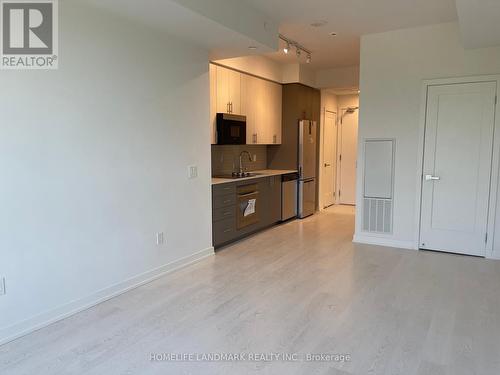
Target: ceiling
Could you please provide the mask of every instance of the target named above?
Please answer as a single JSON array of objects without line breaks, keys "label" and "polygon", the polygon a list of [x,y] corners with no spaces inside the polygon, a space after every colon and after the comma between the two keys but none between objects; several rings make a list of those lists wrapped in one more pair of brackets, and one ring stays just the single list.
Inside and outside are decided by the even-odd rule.
[{"label": "ceiling", "polygon": [[[211,59],[221,59],[245,55],[249,53],[248,46],[256,46],[260,53],[273,52],[279,47],[277,38],[278,26],[275,22],[253,7],[243,2],[236,2],[232,0],[216,0],[206,1],[192,0],[81,0],[86,3],[101,10],[116,14],[151,28],[183,38],[207,50]],[[245,14],[244,20],[237,19],[234,14]]]},{"label": "ceiling", "polygon": [[[318,69],[359,65],[360,56],[359,52],[361,35],[446,22],[457,21],[457,13],[454,0],[304,0],[245,0],[247,3],[279,23],[279,32],[296,41],[312,52],[311,68]],[[296,57],[294,53],[285,54],[281,52],[268,54],[272,59],[284,63],[297,63]],[[316,27],[310,25],[315,22],[326,24]],[[331,31],[338,33],[336,37],[330,36]],[[305,55],[302,60],[305,64]]]}]

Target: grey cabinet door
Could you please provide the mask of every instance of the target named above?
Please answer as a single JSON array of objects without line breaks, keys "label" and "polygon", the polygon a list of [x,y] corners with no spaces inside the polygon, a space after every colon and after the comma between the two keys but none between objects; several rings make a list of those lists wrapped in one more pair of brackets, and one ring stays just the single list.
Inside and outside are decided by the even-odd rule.
[{"label": "grey cabinet door", "polygon": [[262,180],[260,184],[259,189],[262,193],[263,201],[262,199],[263,205],[261,220],[261,227],[266,227],[278,222],[281,220],[281,176],[272,176]]},{"label": "grey cabinet door", "polygon": [[236,221],[234,217],[219,221],[213,223],[213,241],[214,247],[218,247],[220,245],[230,241],[237,237],[236,226]]},{"label": "grey cabinet door", "polygon": [[273,224],[280,221],[281,219],[281,176],[274,176],[270,178],[270,203],[269,207],[270,211],[270,218],[271,224]]}]

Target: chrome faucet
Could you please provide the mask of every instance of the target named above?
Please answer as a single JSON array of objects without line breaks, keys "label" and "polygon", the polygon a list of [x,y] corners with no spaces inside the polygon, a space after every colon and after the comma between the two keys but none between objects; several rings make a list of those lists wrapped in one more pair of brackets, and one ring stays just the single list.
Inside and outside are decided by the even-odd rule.
[{"label": "chrome faucet", "polygon": [[250,162],[254,161],[253,160],[251,154],[247,151],[245,150],[241,152],[239,156],[239,173],[241,176],[244,172],[243,164],[242,161],[242,156],[245,154],[247,154]]}]

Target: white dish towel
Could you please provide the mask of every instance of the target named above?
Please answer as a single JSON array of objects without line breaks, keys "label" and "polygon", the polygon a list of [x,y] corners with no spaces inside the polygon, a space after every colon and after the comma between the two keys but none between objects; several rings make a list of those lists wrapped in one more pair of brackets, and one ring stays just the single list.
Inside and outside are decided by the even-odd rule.
[{"label": "white dish towel", "polygon": [[248,203],[245,209],[244,214],[245,217],[255,213],[255,209],[256,199],[250,199],[249,198]]}]

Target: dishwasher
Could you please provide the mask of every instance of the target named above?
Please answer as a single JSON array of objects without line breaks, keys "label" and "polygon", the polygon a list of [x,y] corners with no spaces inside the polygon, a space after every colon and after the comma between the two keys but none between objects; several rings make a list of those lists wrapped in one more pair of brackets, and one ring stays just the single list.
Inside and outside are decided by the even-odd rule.
[{"label": "dishwasher", "polygon": [[282,191],[281,217],[281,221],[285,221],[297,216],[298,194],[298,173],[290,173],[282,176],[282,183],[281,187]]}]

